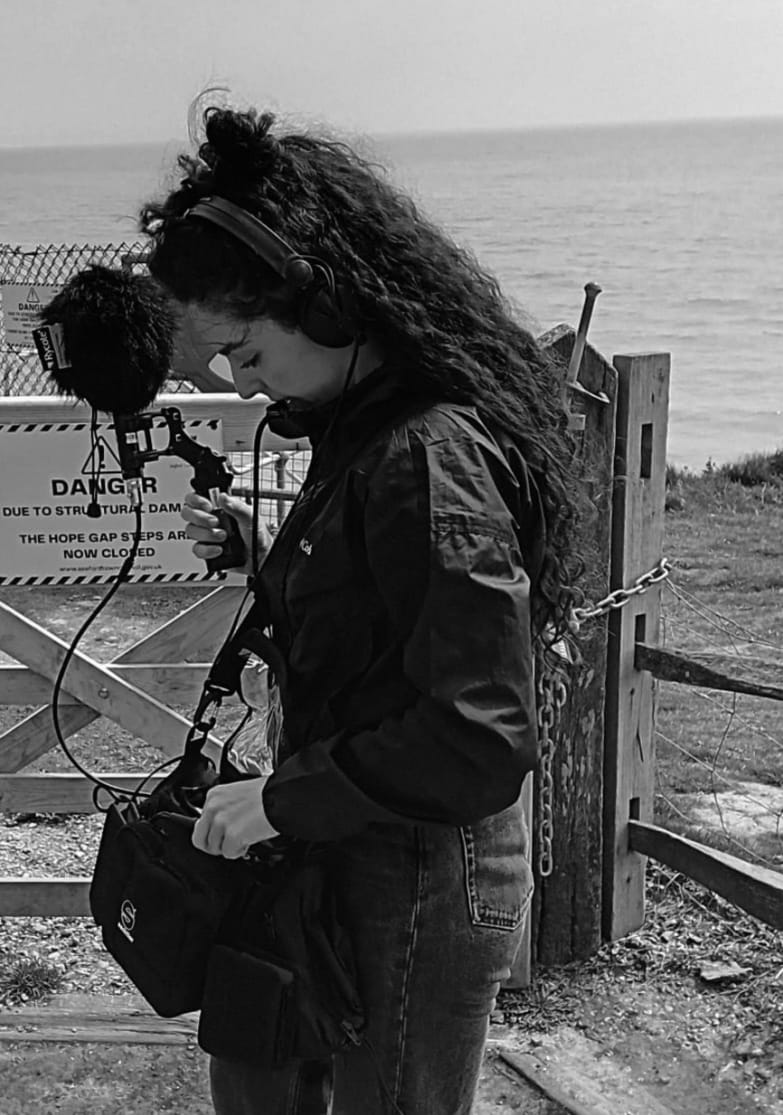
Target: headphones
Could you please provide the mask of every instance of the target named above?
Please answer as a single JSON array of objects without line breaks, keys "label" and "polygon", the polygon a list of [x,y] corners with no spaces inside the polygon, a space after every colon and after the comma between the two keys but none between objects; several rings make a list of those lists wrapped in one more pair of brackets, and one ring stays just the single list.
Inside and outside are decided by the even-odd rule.
[{"label": "headphones", "polygon": [[345,287],[337,283],[331,267],[316,257],[302,255],[296,252],[266,224],[243,208],[222,197],[209,197],[201,200],[186,212],[185,218],[198,218],[212,223],[242,242],[270,267],[299,298],[299,327],[314,342],[327,348],[339,348],[362,342],[363,338],[353,311],[353,300]]}]

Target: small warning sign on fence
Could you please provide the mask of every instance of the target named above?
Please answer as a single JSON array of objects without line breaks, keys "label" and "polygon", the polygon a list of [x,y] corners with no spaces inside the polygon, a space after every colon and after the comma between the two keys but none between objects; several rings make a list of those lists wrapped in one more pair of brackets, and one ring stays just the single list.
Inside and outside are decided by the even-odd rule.
[{"label": "small warning sign on fence", "polygon": [[63,288],[59,285],[49,284],[8,284],[0,283],[0,306],[6,344],[17,345],[33,348],[32,329],[40,324],[38,316],[41,310]]},{"label": "small warning sign on fence", "polygon": [[[114,430],[99,425],[98,434],[106,442],[105,466],[96,485],[100,517],[89,516],[91,478],[90,432],[88,423],[0,424],[4,483],[0,487],[0,585],[77,584],[108,582],[114,578],[132,546],[136,518],[129,505],[119,467],[113,458]],[[190,490],[192,468],[179,458],[163,456],[145,466],[143,486],[143,518],[141,539],[130,582],[202,581],[208,579],[206,564],[195,557],[180,514],[184,494]],[[195,420],[184,424],[195,440],[219,452],[222,441],[221,422]],[[164,447],[168,435],[162,430]]]}]

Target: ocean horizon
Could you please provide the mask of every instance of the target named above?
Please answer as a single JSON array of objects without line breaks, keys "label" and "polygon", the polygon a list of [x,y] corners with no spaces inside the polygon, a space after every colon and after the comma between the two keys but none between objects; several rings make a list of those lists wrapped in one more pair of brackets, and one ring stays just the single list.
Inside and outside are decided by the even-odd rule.
[{"label": "ocean horizon", "polygon": [[[420,207],[496,276],[508,298],[543,331],[561,322],[577,325],[587,281],[600,284],[589,340],[608,359],[621,352],[669,352],[673,358],[668,460],[694,470],[783,446],[783,413],[779,369],[783,352],[783,267],[779,258],[783,229],[783,118],[757,118],[528,128],[523,130],[395,133],[361,138],[362,152],[387,167],[394,182],[412,194]],[[176,154],[188,148],[184,139],[161,143],[0,149],[0,243],[22,246],[132,243],[137,240],[136,215],[141,204],[177,181]]]}]

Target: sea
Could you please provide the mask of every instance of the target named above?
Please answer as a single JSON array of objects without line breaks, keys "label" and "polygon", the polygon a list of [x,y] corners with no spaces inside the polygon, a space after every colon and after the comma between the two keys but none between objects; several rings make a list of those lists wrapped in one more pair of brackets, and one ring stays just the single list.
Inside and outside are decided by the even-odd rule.
[{"label": "sea", "polygon": [[[643,352],[670,352],[672,371],[667,460],[694,471],[783,446],[783,119],[766,119],[388,136],[351,136],[422,209],[494,274],[519,312],[540,332],[560,323],[578,324],[587,281],[601,286],[590,328],[589,341],[605,356]],[[142,202],[159,195],[177,178],[176,157],[188,144],[172,143],[74,148],[0,148],[0,243],[24,246],[131,243],[138,239],[135,217]]]}]

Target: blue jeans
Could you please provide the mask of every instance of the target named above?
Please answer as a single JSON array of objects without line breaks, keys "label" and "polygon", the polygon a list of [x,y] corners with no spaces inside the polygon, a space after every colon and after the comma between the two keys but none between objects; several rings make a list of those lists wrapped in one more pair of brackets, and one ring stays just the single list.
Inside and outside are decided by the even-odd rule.
[{"label": "blue jeans", "polygon": [[365,1044],[326,1062],[294,1062],[274,1072],[213,1057],[210,1066],[212,1094],[216,1115],[392,1115],[469,1115],[475,1094],[492,1009],[501,983],[509,977],[532,893],[532,877],[527,861],[527,836],[520,803],[469,828],[373,826],[357,836],[334,845],[334,873],[355,950],[359,984],[368,1019]]}]

